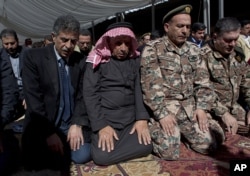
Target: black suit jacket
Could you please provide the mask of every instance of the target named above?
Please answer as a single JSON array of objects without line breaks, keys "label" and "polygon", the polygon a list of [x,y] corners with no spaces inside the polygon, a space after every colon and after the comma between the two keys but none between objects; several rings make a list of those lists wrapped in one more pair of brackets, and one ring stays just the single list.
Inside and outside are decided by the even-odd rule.
[{"label": "black suit jacket", "polygon": [[[55,122],[57,118],[59,106],[60,98],[60,84],[58,72],[58,62],[55,53],[54,48],[54,44],[51,44],[46,47],[42,48],[36,48],[28,50],[25,54],[23,68],[23,82],[24,94],[27,105],[26,115],[25,120],[25,128],[29,123],[38,125],[36,131],[41,131],[48,135],[54,133],[56,129]],[[86,61],[82,59],[82,57],[80,53],[75,52],[70,56],[68,64],[71,78],[71,83],[74,89],[75,94],[74,97],[74,103],[75,105],[72,118],[72,124],[76,124],[84,126],[89,126],[89,122],[87,116],[83,99],[82,89],[83,75]]]},{"label": "black suit jacket", "polygon": [[[198,46],[198,44],[197,43],[193,41],[192,36],[189,36],[187,39],[187,41],[194,43]],[[204,46],[206,43],[203,39],[203,41],[201,43],[200,47]]]},{"label": "black suit jacket", "polygon": [[[23,60],[24,54],[26,50],[27,50],[29,49],[21,46],[18,46],[17,51],[18,49],[19,65],[19,73],[21,76],[22,78],[22,74]],[[0,58],[1,57],[4,61],[5,60],[7,64],[8,64],[11,69],[12,69],[11,61],[10,60],[9,55],[5,49],[3,47],[0,52],[1,54]],[[23,100],[24,98],[23,91],[21,88],[19,91],[19,100]],[[16,86],[18,86],[17,82],[15,79]],[[12,70],[12,74],[14,75],[14,73]]]},{"label": "black suit jacket", "polygon": [[11,65],[5,60],[0,57],[0,131],[4,129],[2,128],[8,123],[14,120],[15,105],[16,106],[17,105],[18,95],[18,89],[15,78],[14,78]]}]

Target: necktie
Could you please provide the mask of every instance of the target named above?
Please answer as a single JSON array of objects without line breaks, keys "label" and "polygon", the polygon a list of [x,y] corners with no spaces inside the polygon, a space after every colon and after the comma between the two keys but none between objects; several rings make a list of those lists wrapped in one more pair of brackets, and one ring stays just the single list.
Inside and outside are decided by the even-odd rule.
[{"label": "necktie", "polygon": [[62,92],[60,93],[62,94],[61,97],[63,98],[64,104],[64,108],[62,116],[62,118],[66,123],[70,117],[71,113],[70,114],[71,109],[70,96],[70,88],[69,83],[70,85],[69,77],[66,70],[65,65],[65,61],[62,59],[60,59],[59,62],[60,63],[59,67],[61,79]]}]

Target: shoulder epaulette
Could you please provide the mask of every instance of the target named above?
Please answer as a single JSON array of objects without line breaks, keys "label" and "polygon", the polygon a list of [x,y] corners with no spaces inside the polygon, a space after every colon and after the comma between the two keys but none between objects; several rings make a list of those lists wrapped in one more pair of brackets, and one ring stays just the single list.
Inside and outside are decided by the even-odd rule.
[{"label": "shoulder epaulette", "polygon": [[234,50],[236,54],[235,59],[239,62],[241,62],[245,60],[245,55],[242,48],[238,46],[235,46]]}]

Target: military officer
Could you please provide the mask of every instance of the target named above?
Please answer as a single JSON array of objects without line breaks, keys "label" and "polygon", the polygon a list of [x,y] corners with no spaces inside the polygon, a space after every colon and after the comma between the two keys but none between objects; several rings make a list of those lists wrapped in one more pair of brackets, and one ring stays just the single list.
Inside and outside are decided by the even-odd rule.
[{"label": "military officer", "polygon": [[185,139],[187,145],[195,151],[204,154],[209,154],[215,151],[219,145],[224,141],[224,134],[222,129],[216,121],[212,119],[206,111],[209,111],[214,98],[209,79],[209,75],[205,63],[199,58],[199,49],[195,44],[186,41],[190,33],[191,19],[190,13],[193,7],[188,4],[177,7],[166,14],[163,18],[163,24],[166,35],[146,45],[142,53],[141,60],[141,81],[144,101],[154,113],[154,118],[151,119],[150,130],[153,146],[154,153],[160,157],[169,160],[175,160],[179,158],[179,150],[181,139]]},{"label": "military officer", "polygon": [[[244,57],[244,53],[242,49],[237,47],[237,41],[240,35],[240,30],[241,26],[239,21],[235,18],[231,17],[227,17],[218,20],[216,24],[214,29],[214,33],[210,42],[206,46],[201,49],[201,54],[202,58],[206,61],[210,75],[210,79],[214,87],[215,92],[217,96],[214,104],[212,107],[212,111],[213,117],[220,121],[225,130],[232,134],[240,133],[239,134],[249,135],[250,113],[245,114],[250,104],[250,72],[249,67]],[[242,95],[240,99],[239,102],[239,95]]]}]

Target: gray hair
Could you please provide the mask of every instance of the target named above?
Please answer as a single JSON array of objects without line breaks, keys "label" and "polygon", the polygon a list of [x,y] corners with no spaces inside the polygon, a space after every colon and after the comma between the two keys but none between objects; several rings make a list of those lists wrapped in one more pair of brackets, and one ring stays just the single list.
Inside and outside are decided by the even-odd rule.
[{"label": "gray hair", "polygon": [[63,16],[59,16],[56,20],[53,27],[53,31],[57,36],[61,31],[68,32],[73,32],[78,34],[79,35],[80,28],[80,24],[78,20],[74,17],[70,15],[61,15]]},{"label": "gray hair", "polygon": [[241,27],[241,25],[237,18],[233,17],[227,17],[219,19],[215,25],[214,29],[214,33],[218,33],[216,34],[220,35],[226,32],[236,31],[240,29]]}]

